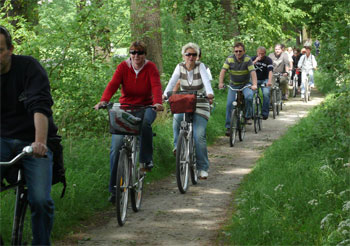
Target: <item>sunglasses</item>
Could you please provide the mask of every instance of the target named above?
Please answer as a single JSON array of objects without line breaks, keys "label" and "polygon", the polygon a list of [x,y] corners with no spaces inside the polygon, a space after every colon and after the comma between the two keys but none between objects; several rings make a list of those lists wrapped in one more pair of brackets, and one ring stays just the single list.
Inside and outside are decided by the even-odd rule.
[{"label": "sunglasses", "polygon": [[146,53],[144,51],[140,51],[130,50],[129,53],[133,55],[137,55],[136,54],[140,55],[144,55]]},{"label": "sunglasses", "polygon": [[236,50],[233,52],[238,53],[242,53],[244,51],[242,50]]},{"label": "sunglasses", "polygon": [[185,56],[192,56],[196,57],[197,55],[197,53],[185,53]]}]

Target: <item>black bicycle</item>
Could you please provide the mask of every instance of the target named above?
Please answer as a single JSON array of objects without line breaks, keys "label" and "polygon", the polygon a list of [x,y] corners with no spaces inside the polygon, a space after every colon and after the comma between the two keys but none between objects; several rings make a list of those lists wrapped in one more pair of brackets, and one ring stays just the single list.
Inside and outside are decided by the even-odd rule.
[{"label": "black bicycle", "polygon": [[271,103],[273,115],[274,120],[276,117],[276,115],[279,115],[280,110],[283,110],[282,92],[280,88],[280,79],[283,74],[281,73],[274,73],[273,75],[276,79],[275,78],[275,82],[271,89]]},{"label": "black bicycle", "polygon": [[[14,216],[12,228],[11,245],[27,245],[27,243],[23,241],[23,231],[25,219],[26,211],[27,211],[28,203],[27,196],[28,190],[25,184],[23,173],[20,160],[25,156],[32,155],[33,151],[32,146],[27,146],[23,148],[22,153],[20,153],[9,162],[0,162],[0,166],[6,166],[10,168],[18,168],[17,180],[13,183],[7,185],[1,186],[1,192],[11,189],[15,189],[16,199],[15,201]],[[5,245],[2,238],[0,235],[0,245]]]},{"label": "black bicycle", "polygon": [[139,162],[140,144],[140,133],[145,109],[150,108],[156,108],[153,106],[144,106],[127,104],[110,103],[100,108],[107,108],[109,113],[110,131],[113,134],[117,134],[124,135],[123,142],[119,155],[115,189],[116,195],[116,208],[118,224],[122,226],[126,223],[129,193],[130,190],[131,203],[133,211],[138,212],[141,208],[143,194],[144,180],[146,176],[145,167]]},{"label": "black bicycle", "polygon": [[258,88],[257,89],[254,93],[253,100],[253,113],[254,125],[254,129],[255,133],[258,133],[261,129],[262,131],[262,117],[263,119],[262,112],[262,101],[261,97],[259,93],[259,89],[265,87],[265,84],[258,84]]},{"label": "black bicycle", "polygon": [[232,90],[237,91],[236,96],[233,101],[233,108],[231,113],[230,122],[230,147],[233,147],[235,143],[237,132],[240,139],[238,140],[243,141],[245,136],[246,128],[245,109],[245,105],[243,91],[246,88],[250,88],[251,86],[252,85],[247,85],[240,89],[236,89],[228,85],[223,88],[227,87]]}]

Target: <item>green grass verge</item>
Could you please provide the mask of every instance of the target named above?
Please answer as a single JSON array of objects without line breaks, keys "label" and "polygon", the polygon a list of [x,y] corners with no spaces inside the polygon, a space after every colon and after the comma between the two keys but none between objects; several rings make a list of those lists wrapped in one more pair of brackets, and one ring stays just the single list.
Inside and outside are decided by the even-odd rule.
[{"label": "green grass verge", "polygon": [[312,110],[308,117],[301,120],[299,124],[289,129],[287,133],[266,150],[254,169],[244,180],[243,184],[237,192],[231,221],[222,234],[221,241],[228,245],[350,245],[350,239],[350,88],[328,95],[324,103]]},{"label": "green grass verge", "polygon": [[[64,159],[68,186],[64,199],[59,198],[63,187],[61,184],[53,185],[52,194],[55,204],[55,217],[52,235],[53,240],[58,240],[63,238],[64,236],[82,228],[84,224],[88,223],[87,220],[93,218],[99,212],[108,209],[111,205],[106,201],[109,195],[108,191],[109,173],[109,158],[110,136],[107,132],[102,136],[95,136],[92,132],[85,134],[89,137],[81,138],[65,137],[63,141],[64,149]],[[175,171],[175,158],[172,153],[173,146],[172,121],[172,117],[170,113],[163,112],[158,114],[156,121],[153,125],[153,129],[157,136],[154,139],[154,161],[156,165],[152,172],[146,177],[146,183],[163,178],[167,176]],[[207,134],[208,144],[213,143],[216,138],[224,133],[224,125],[226,92],[221,91],[216,93],[216,105],[211,118],[208,123]],[[11,191],[0,193],[1,222],[0,222],[1,234],[7,243],[9,242],[11,233],[11,226],[13,217],[14,193]],[[30,235],[31,233],[29,220],[26,224],[25,234],[30,245]]]}]

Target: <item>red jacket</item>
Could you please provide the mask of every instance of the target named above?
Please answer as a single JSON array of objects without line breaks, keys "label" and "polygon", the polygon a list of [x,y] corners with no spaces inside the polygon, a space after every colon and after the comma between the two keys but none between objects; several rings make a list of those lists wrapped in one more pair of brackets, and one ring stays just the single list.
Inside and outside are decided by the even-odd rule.
[{"label": "red jacket", "polygon": [[118,65],[116,70],[111,80],[104,91],[102,96],[101,101],[109,101],[116,92],[122,83],[121,96],[119,100],[120,103],[134,104],[139,105],[153,105],[157,103],[162,105],[162,91],[159,73],[157,67],[152,61],[146,60],[144,67],[140,71],[137,76],[131,64],[130,58],[127,60],[122,62]]}]

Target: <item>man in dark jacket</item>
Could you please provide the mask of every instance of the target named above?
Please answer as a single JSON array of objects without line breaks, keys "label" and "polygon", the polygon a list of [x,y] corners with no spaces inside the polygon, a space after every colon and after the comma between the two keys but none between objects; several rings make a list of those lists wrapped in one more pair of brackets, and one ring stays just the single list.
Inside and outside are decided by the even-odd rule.
[{"label": "man in dark jacket", "polygon": [[33,237],[32,245],[50,245],[50,235],[53,224],[54,210],[54,203],[50,195],[51,191],[52,173],[52,152],[47,146],[47,139],[56,136],[57,128],[53,122],[51,107],[53,104],[48,77],[44,69],[37,60],[29,56],[13,55],[13,46],[11,36],[5,28],[0,25],[0,63],[1,85],[1,123],[0,127],[1,161],[9,161],[23,149],[26,145],[31,145],[33,149],[33,157],[29,156],[22,159],[24,175],[28,189],[28,199],[31,210],[32,231]]}]

